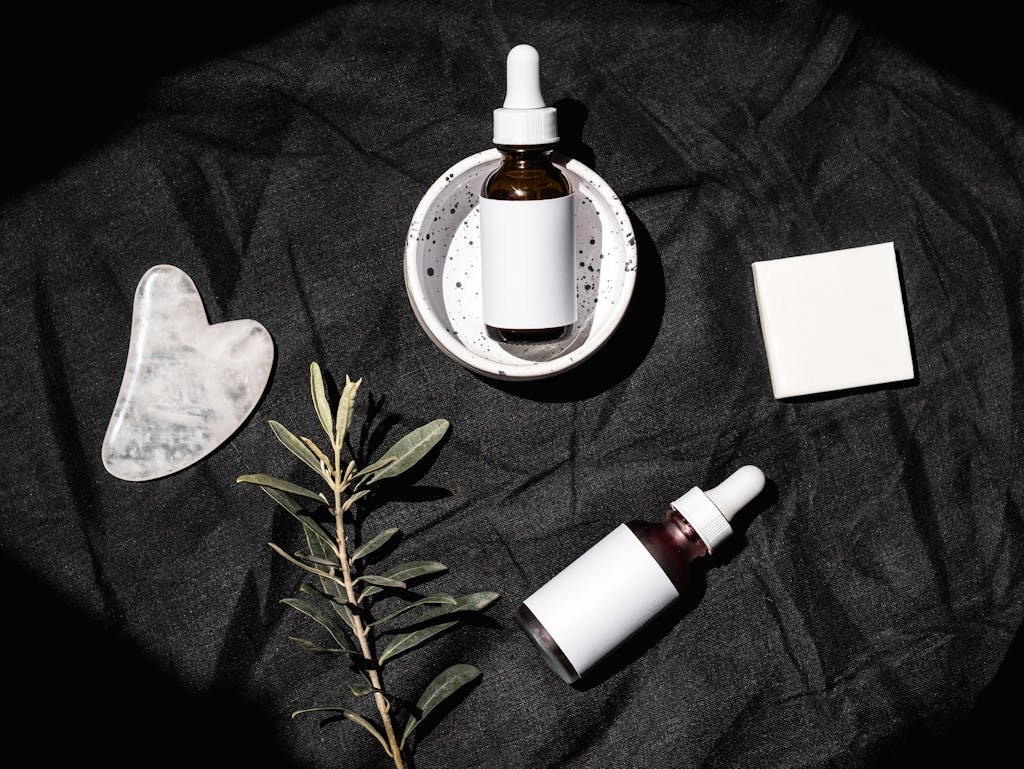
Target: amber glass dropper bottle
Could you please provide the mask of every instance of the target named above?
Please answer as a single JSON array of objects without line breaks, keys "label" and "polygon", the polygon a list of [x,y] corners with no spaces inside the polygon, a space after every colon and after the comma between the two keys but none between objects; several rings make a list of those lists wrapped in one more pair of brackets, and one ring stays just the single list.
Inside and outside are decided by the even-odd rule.
[{"label": "amber glass dropper bottle", "polygon": [[562,338],[576,324],[577,310],[573,249],[574,231],[572,183],[550,158],[552,147],[558,141],[556,109],[546,106],[540,89],[539,56],[533,46],[517,45],[507,57],[507,92],[503,107],[494,111],[494,142],[502,156],[500,165],[487,177],[480,192],[483,318],[490,338],[509,343],[548,342]]},{"label": "amber glass dropper bottle", "polygon": [[760,469],[747,464],[707,493],[695,487],[671,504],[663,522],[656,524],[637,521],[622,524],[524,601],[515,612],[516,620],[538,647],[549,666],[568,684],[579,680],[586,672],[678,597],[686,587],[691,561],[710,553],[733,532],[729,520],[764,489],[765,478]]}]

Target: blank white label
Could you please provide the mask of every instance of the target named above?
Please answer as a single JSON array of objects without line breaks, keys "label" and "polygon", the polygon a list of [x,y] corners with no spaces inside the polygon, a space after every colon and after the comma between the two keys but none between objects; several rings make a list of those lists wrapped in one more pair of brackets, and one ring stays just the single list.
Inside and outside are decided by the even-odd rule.
[{"label": "blank white label", "polygon": [[493,327],[507,329],[536,329],[560,327],[575,323],[577,314],[574,250],[574,194],[549,200],[529,201],[494,200],[480,196],[483,321]]},{"label": "blank white label", "polygon": [[623,523],[586,552],[527,599],[524,603],[548,632],[577,672],[581,675],[679,596],[678,592],[663,570],[632,531]]}]

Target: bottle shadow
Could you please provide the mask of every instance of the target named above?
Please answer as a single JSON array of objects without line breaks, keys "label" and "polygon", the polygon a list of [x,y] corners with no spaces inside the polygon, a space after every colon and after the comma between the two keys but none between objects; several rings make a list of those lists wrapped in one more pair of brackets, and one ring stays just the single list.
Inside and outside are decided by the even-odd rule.
[{"label": "bottle shadow", "polygon": [[734,534],[717,548],[713,556],[696,559],[691,566],[689,583],[680,598],[672,604],[595,666],[581,679],[572,685],[576,690],[583,692],[598,688],[626,668],[631,666],[658,644],[691,612],[698,606],[706,593],[708,572],[726,565],[742,550],[746,543],[745,532],[751,521],[778,501],[778,490],[773,481],[767,480],[763,491],[732,519]]},{"label": "bottle shadow", "polygon": [[633,295],[620,325],[601,349],[577,367],[549,379],[526,381],[512,381],[496,380],[477,375],[478,379],[507,393],[532,400],[547,402],[564,402],[581,400],[603,393],[623,381],[637,369],[653,347],[661,327],[665,304],[665,278],[660,254],[646,227],[627,206],[627,213],[634,231],[637,250],[637,269]]},{"label": "bottle shadow", "polygon": [[596,171],[596,159],[594,151],[583,139],[583,131],[589,112],[586,106],[577,99],[565,97],[556,101],[553,105],[557,110],[559,141],[556,149],[560,153],[576,160]]},{"label": "bottle shadow", "polygon": [[[533,400],[548,402],[566,402],[587,398],[602,393],[626,379],[639,366],[653,346],[661,326],[665,303],[665,278],[660,254],[649,232],[634,212],[626,205],[626,211],[633,229],[637,251],[636,280],[629,306],[619,326],[600,350],[578,366],[549,379],[522,381],[494,380],[477,374],[478,379],[505,392]],[[556,149],[559,155],[578,161],[596,171],[597,162],[593,148],[583,140],[584,127],[589,114],[588,108],[578,99],[565,97],[554,102],[557,112],[560,139]]]}]

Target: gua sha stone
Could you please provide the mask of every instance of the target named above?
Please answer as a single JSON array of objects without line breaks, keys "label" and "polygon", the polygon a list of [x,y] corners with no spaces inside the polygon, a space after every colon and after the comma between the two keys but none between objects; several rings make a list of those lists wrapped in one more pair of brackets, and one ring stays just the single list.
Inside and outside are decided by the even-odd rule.
[{"label": "gua sha stone", "polygon": [[274,357],[273,341],[265,328],[255,320],[237,320],[210,325],[195,283],[184,271],[169,265],[157,265],[146,271],[135,292],[130,342],[124,376],[102,447],[102,460],[108,472],[123,480],[144,481],[166,476],[187,467],[211,453],[240,427],[260,398],[266,386]]}]

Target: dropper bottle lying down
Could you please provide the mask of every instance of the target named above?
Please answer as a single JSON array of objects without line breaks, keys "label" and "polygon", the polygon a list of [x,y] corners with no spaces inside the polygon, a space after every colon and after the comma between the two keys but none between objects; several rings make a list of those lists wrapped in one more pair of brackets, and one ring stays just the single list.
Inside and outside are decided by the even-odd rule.
[{"label": "dropper bottle lying down", "polygon": [[550,667],[567,683],[575,683],[591,668],[681,595],[687,584],[690,562],[709,553],[732,534],[730,520],[763,490],[766,476],[756,466],[743,466],[716,487],[705,492],[695,487],[673,502],[660,525],[635,520],[619,526],[524,601],[515,612],[516,620],[537,646]]}]

